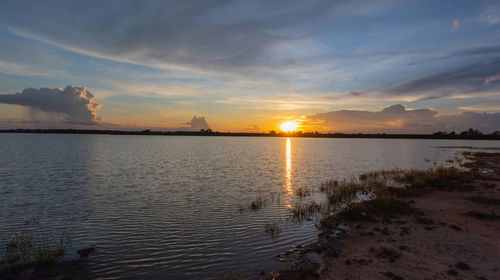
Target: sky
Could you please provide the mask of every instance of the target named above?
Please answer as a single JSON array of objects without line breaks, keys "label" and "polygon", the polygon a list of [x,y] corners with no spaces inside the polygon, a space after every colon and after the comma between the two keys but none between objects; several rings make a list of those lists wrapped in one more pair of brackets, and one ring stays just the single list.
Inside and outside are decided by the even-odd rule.
[{"label": "sky", "polygon": [[148,0],[98,1],[52,1],[2,0],[0,7],[0,128],[53,128],[187,130],[212,129],[217,131],[260,132],[275,130],[285,121],[296,121],[302,131],[384,133],[429,133],[437,131],[460,131],[472,127],[486,133],[500,130],[500,1],[399,1],[272,0],[232,1],[219,0],[179,1]]}]

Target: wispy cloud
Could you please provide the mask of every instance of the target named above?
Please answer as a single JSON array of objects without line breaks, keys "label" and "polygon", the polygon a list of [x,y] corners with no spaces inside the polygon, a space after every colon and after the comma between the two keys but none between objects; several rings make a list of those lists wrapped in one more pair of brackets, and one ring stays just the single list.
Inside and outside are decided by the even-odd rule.
[{"label": "wispy cloud", "polygon": [[457,109],[468,111],[485,112],[493,112],[500,111],[500,103],[499,105],[491,104],[477,104],[475,105],[461,106]]},{"label": "wispy cloud", "polygon": [[483,11],[480,16],[481,20],[490,25],[495,25],[499,23],[500,23],[500,3],[496,2],[497,3],[492,3],[484,7]]},{"label": "wispy cloud", "polygon": [[3,73],[11,75],[28,76],[45,76],[49,74],[45,72],[35,71],[30,67],[26,65],[18,63],[1,60],[0,61],[0,72]]},{"label": "wispy cloud", "polygon": [[490,83],[500,79],[500,73],[497,74],[497,75],[490,77],[489,77],[483,82],[483,86],[487,87],[491,84]]},{"label": "wispy cloud", "polygon": [[[112,5],[104,5],[99,1],[86,1],[85,6],[99,6],[101,17],[85,9],[77,9],[78,4],[74,2],[64,5],[32,2],[31,8],[38,11],[37,15],[46,20],[40,20],[28,14],[19,12],[24,6],[14,0],[0,11],[2,22],[17,34],[38,40],[92,56],[158,67],[191,68],[238,73],[250,73],[258,69],[272,69],[298,66],[297,61],[308,54],[305,44],[308,36],[287,34],[281,30],[304,25],[325,14],[341,1],[318,0],[304,5],[302,1],[257,1],[250,3],[235,1],[220,1],[216,3],[200,1],[189,2],[155,1],[143,2],[139,5],[133,1],[122,1],[118,10]],[[104,30],[116,30],[116,32],[101,32]]]}]

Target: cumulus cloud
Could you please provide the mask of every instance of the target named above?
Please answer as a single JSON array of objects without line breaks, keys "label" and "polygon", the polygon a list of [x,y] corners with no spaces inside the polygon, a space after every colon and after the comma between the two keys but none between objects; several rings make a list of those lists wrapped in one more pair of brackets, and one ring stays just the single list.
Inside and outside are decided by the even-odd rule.
[{"label": "cumulus cloud", "polygon": [[452,130],[461,131],[472,127],[480,130],[484,132],[490,132],[500,129],[500,113],[487,113],[465,112],[454,115],[439,115],[438,112],[428,109],[415,109],[409,110],[400,104],[396,104],[385,108],[380,111],[350,110],[341,110],[307,116],[306,119],[309,123],[314,124],[326,131],[332,131],[352,133],[362,132],[369,133],[378,133],[382,132],[393,133],[430,133],[443,130],[451,131]]},{"label": "cumulus cloud", "polygon": [[457,19],[456,18],[453,22],[453,25],[451,30],[454,31],[459,27],[460,23],[461,22]]},{"label": "cumulus cloud", "polygon": [[195,130],[206,129],[210,128],[210,127],[206,120],[204,116],[198,117],[195,115],[190,122],[185,123],[190,126],[190,128]]},{"label": "cumulus cloud", "polygon": [[48,113],[61,113],[65,117],[64,122],[71,124],[93,125],[98,123],[99,119],[96,115],[96,111],[102,106],[94,100],[95,96],[90,91],[84,87],[79,87],[67,86],[65,89],[59,88],[50,89],[46,88],[35,89],[31,88],[24,89],[21,93],[9,94],[4,94],[0,95],[0,103],[27,106]]}]

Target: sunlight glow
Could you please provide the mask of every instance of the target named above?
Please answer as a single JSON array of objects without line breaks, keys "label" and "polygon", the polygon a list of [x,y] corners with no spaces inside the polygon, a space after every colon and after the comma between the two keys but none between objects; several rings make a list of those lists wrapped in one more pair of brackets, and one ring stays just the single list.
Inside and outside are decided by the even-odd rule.
[{"label": "sunlight glow", "polygon": [[284,132],[291,132],[295,131],[298,127],[299,126],[297,122],[292,121],[288,121],[286,122],[285,122],[280,125],[280,129]]}]

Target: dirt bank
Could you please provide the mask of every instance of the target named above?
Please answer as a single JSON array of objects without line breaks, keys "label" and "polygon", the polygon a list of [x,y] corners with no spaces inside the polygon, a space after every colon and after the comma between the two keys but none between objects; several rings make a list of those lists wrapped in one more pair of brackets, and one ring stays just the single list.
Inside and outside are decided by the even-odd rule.
[{"label": "dirt bank", "polygon": [[[500,154],[487,154],[477,153],[474,165],[474,181],[467,184],[474,187],[451,191],[435,190],[418,195],[398,199],[416,210],[410,214],[391,213],[391,215],[379,216],[373,221],[358,221],[349,223],[348,231],[338,230],[336,234],[324,236],[317,242],[309,246],[308,252],[303,252],[303,260],[271,277],[277,279],[433,279],[500,279],[500,163]],[[348,236],[339,239],[339,234]]]}]

